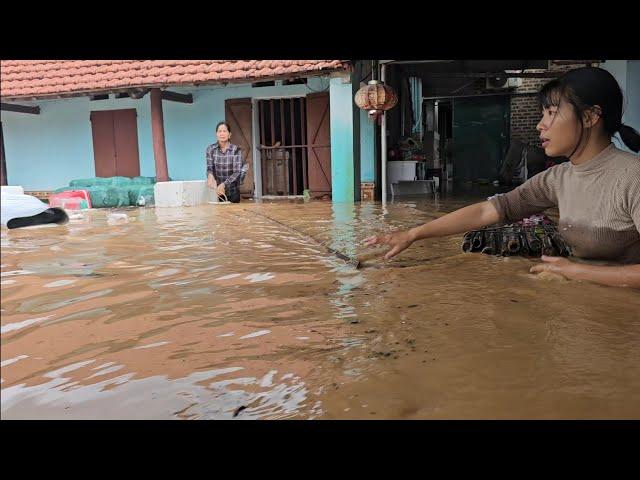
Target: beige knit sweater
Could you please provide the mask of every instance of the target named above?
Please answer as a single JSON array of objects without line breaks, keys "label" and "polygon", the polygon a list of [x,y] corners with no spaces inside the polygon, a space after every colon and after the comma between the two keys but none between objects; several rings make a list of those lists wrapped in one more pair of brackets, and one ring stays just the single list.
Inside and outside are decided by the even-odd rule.
[{"label": "beige knit sweater", "polygon": [[508,193],[490,200],[497,209],[502,222],[516,221],[554,206],[558,207],[560,219],[558,229],[564,240],[572,247],[573,255],[581,258],[640,264],[640,157],[620,150],[612,143],[592,160],[580,165],[574,165],[568,162],[555,166],[538,174]]}]

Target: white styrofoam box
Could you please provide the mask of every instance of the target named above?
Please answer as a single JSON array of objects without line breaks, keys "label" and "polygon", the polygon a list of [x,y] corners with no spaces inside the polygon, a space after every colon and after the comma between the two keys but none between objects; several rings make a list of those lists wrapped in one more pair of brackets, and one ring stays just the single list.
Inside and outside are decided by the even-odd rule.
[{"label": "white styrofoam box", "polygon": [[207,203],[209,198],[207,190],[206,181],[202,180],[196,180],[192,181],[179,181],[157,182],[154,187],[155,207],[168,207],[191,206],[203,204]]},{"label": "white styrofoam box", "polygon": [[15,194],[24,194],[24,190],[22,186],[1,186],[1,191],[2,193]]},{"label": "white styrofoam box", "polygon": [[397,161],[389,161],[387,164],[387,181],[389,184],[401,181],[411,181],[416,179],[416,167],[417,161],[403,161],[399,160]]},{"label": "white styrofoam box", "polygon": [[206,181],[204,180],[196,180],[192,181],[183,181],[183,187],[182,206],[189,206],[205,204],[208,202],[209,198],[207,190]]},{"label": "white styrofoam box", "polygon": [[177,181],[172,181],[168,182],[157,182],[154,186],[154,199],[156,207],[174,207],[181,206],[182,200],[183,182]]}]

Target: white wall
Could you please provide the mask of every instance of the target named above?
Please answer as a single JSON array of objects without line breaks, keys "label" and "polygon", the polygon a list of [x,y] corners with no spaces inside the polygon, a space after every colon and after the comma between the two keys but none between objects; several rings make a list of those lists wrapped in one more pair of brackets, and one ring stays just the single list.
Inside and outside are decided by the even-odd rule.
[{"label": "white wall", "polygon": [[[623,92],[623,115],[622,122],[640,131],[640,60],[607,60],[600,66],[610,72],[617,80]],[[630,151],[619,138],[619,135],[615,135],[613,141],[617,147],[627,151]]]}]

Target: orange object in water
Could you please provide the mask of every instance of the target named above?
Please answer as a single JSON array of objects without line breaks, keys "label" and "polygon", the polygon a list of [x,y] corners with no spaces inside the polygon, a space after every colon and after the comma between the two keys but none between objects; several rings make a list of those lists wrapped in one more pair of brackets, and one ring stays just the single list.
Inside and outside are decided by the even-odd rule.
[{"label": "orange object in water", "polygon": [[71,190],[49,195],[49,207],[60,207],[69,210],[75,210],[92,208],[90,196],[86,190]]}]

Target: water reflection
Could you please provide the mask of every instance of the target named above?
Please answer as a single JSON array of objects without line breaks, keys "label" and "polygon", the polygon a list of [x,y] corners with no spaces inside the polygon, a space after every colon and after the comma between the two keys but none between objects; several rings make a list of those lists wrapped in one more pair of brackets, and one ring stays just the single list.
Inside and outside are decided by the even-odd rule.
[{"label": "water reflection", "polygon": [[276,418],[288,418],[296,415],[307,399],[308,390],[299,377],[291,374],[276,376],[278,370],[271,370],[263,378],[247,377],[238,377],[212,381],[217,378],[242,371],[243,367],[231,367],[192,373],[186,377],[170,379],[160,375],[137,379],[134,372],[87,384],[86,380],[120,371],[125,365],[111,365],[75,382],[72,372],[88,367],[94,360],[75,363],[43,375],[50,381],[31,386],[19,384],[3,389],[3,410],[13,409],[13,418],[45,419],[54,418],[91,418],[99,412],[99,417],[105,419],[164,419],[170,413],[174,418],[197,419],[248,419],[265,417]]}]

